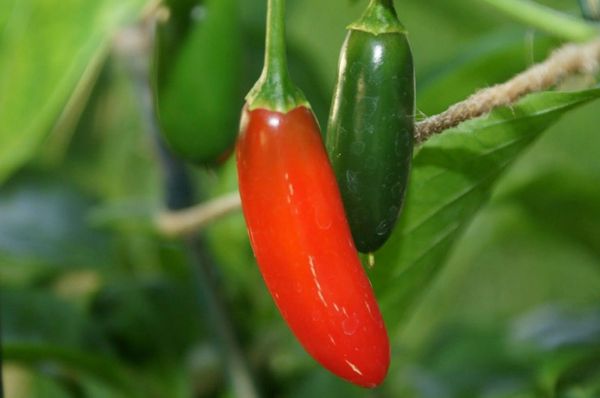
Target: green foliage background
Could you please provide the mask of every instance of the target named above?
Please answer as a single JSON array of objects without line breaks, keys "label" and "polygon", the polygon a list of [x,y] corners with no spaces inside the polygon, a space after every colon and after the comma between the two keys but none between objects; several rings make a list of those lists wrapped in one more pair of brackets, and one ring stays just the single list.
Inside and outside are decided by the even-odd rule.
[{"label": "green foliage background", "polygon": [[[407,207],[392,239],[376,257],[376,267],[369,271],[393,340],[392,368],[386,382],[378,390],[364,391],[336,379],[314,363],[297,343],[274,308],[255,265],[241,214],[230,215],[208,228],[204,237],[240,341],[261,389],[266,396],[387,397],[600,397],[600,122],[600,90],[573,78],[556,91],[532,95],[513,106],[464,124],[433,139],[416,152]],[[0,5],[0,296],[4,380],[13,397],[151,397],[232,396],[204,300],[183,243],[161,237],[152,227],[152,218],[163,206],[163,173],[139,103],[139,95],[127,56],[114,50],[114,34],[140,19],[151,4],[143,0],[5,0]],[[501,82],[546,56],[563,38],[516,23],[481,0],[404,0],[395,2],[399,14],[410,33],[417,70],[418,108],[422,115],[435,114],[481,87]],[[312,103],[321,125],[325,124],[345,26],[359,15],[365,1],[329,0],[289,0],[288,28],[291,75]],[[239,101],[223,111],[223,118],[237,117],[245,94],[259,75],[262,59],[265,1],[240,1],[238,28],[229,39],[240,42]],[[231,159],[217,170],[190,168],[200,201],[236,189],[235,165]],[[578,17],[576,1],[555,0],[542,3]],[[198,92],[205,102],[213,94]]]}]

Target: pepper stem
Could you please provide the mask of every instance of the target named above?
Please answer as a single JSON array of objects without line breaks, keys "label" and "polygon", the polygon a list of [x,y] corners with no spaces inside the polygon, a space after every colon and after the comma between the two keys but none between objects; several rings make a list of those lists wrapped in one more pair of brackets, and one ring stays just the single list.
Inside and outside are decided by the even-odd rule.
[{"label": "pepper stem", "polygon": [[386,8],[392,9],[393,10],[394,9],[393,0],[372,0],[370,1],[370,5],[372,8],[375,4],[379,4]]},{"label": "pepper stem", "polygon": [[261,108],[285,113],[299,106],[310,107],[302,92],[293,84],[289,76],[287,64],[285,33],[285,0],[268,0],[265,53],[263,70],[259,79],[246,97],[249,110]]},{"label": "pepper stem", "polygon": [[285,37],[285,0],[269,0],[267,14],[266,39],[266,47],[264,61],[264,66],[267,76],[272,77],[276,77],[287,78],[288,71],[287,68],[287,61]]},{"label": "pepper stem", "polygon": [[404,34],[406,33],[406,29],[398,19],[394,6],[393,0],[370,0],[369,4],[360,18],[356,21],[348,26],[348,29],[358,30],[367,32],[376,35],[387,33],[397,33]]}]

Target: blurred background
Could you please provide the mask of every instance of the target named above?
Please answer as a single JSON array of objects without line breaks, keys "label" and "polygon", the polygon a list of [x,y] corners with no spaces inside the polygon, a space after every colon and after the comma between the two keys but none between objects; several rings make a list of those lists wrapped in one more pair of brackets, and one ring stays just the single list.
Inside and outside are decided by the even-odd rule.
[{"label": "blurred background", "polygon": [[[339,380],[317,365],[294,339],[274,307],[255,264],[240,211],[222,218],[187,239],[166,238],[156,229],[153,218],[167,207],[183,207],[236,190],[235,160],[230,159],[216,167],[185,166],[159,148],[149,92],[150,25],[159,4],[149,0],[3,0],[0,5],[0,303],[4,385],[6,397],[224,397],[260,395],[278,397],[600,397],[600,104],[596,101],[568,113],[525,149],[495,183],[485,204],[476,209],[434,274],[412,287],[418,293],[396,318],[393,307],[383,307],[393,341],[392,367],[384,385],[368,392]],[[408,30],[416,65],[419,117],[438,113],[482,87],[501,82],[547,56],[562,41],[511,20],[481,0],[396,0],[397,12]],[[291,75],[310,100],[321,125],[325,125],[345,26],[360,14],[367,1],[331,0],[288,0],[288,47]],[[244,96],[258,77],[262,65],[265,1],[247,0],[235,2],[236,10],[228,14],[231,32],[220,32],[221,40],[204,46],[208,59],[224,39],[239,62],[225,70],[216,62],[195,67],[193,55],[183,72],[225,79],[232,94],[210,113],[236,127]],[[538,1],[578,18],[581,13],[576,1]],[[210,0],[194,8],[190,30],[210,19]],[[217,93],[207,90],[190,93],[201,103],[211,103]],[[377,266],[403,267],[384,260]]]}]

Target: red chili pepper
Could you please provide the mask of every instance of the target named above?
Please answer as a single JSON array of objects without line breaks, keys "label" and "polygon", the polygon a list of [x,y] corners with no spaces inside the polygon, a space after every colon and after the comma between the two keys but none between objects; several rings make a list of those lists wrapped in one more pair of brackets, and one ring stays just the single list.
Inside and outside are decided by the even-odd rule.
[{"label": "red chili pepper", "polygon": [[361,386],[373,387],[379,384],[386,375],[390,358],[390,351],[387,333],[369,281],[358,257],[345,214],[340,194],[319,133],[319,128],[311,111],[303,105],[285,113],[264,109],[244,110],[237,152],[239,185],[243,209],[253,249],[266,284],[284,318],[305,349],[326,368],[341,377]]},{"label": "red chili pepper", "polygon": [[364,387],[374,387],[383,381],[389,367],[390,353],[388,336],[372,288],[356,252],[335,177],[324,147],[316,120],[303,94],[289,79],[286,62],[284,32],[284,0],[269,0],[265,64],[262,76],[247,97],[247,104],[243,111],[237,150],[238,177],[242,206],[255,256],[267,286],[285,320],[306,350],[320,363],[338,376]]}]

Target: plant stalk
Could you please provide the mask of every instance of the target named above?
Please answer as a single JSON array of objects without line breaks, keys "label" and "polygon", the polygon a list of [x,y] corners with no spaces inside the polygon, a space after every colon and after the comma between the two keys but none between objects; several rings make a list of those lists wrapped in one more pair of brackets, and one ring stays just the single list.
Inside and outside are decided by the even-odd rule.
[{"label": "plant stalk", "polygon": [[272,80],[272,84],[282,91],[289,79],[288,74],[285,35],[285,0],[269,0],[267,14],[266,39],[264,63],[264,72],[268,80]]},{"label": "plant stalk", "polygon": [[406,30],[402,23],[399,20],[392,0],[371,0],[359,19],[348,26],[348,29],[363,31],[375,35],[395,33],[401,34],[405,34]]},{"label": "plant stalk", "polygon": [[293,84],[289,76],[287,64],[285,29],[285,0],[268,0],[265,47],[264,66],[260,77],[246,98],[249,110],[260,108],[285,113],[299,106],[311,107],[302,92]]},{"label": "plant stalk", "polygon": [[594,26],[580,19],[575,18],[557,11],[553,9],[528,0],[484,0],[485,2],[514,19],[552,35],[566,40],[580,42],[586,41],[592,39],[600,34],[600,30]]}]

